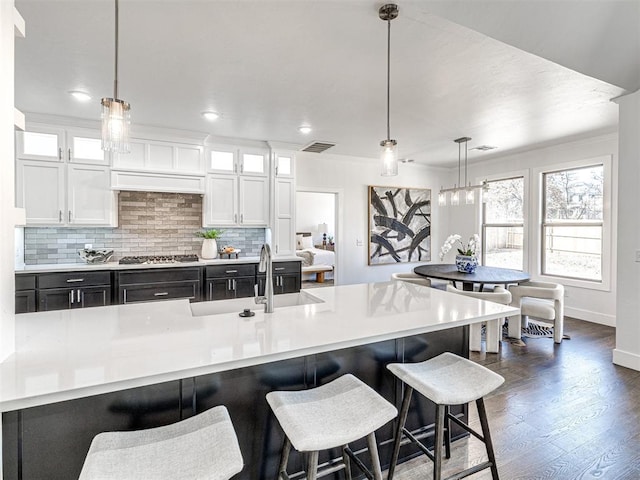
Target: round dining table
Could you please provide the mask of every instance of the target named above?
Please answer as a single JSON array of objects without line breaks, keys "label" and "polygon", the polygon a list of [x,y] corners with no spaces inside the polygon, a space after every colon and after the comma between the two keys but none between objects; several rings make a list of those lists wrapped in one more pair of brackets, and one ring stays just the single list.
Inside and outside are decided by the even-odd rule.
[{"label": "round dining table", "polygon": [[509,284],[515,284],[529,280],[531,276],[525,271],[478,265],[474,273],[464,273],[458,271],[455,264],[430,264],[418,266],[414,268],[414,273],[425,277],[453,281],[454,285],[458,282],[462,282],[463,290],[469,291],[473,291],[475,284],[479,284],[482,292],[485,284],[495,284],[507,286]]}]

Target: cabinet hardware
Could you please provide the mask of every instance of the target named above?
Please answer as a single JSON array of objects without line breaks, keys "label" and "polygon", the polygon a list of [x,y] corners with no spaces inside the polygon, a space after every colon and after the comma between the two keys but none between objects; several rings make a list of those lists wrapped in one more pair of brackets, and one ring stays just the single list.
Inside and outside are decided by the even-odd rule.
[{"label": "cabinet hardware", "polygon": [[235,292],[236,288],[236,281],[235,279],[231,280],[233,281],[233,289]]},{"label": "cabinet hardware", "polygon": [[68,303],[73,304],[75,300],[74,299],[74,290],[71,290],[70,293],[70,302]]},{"label": "cabinet hardware", "polygon": [[237,173],[238,169],[238,166],[236,162],[234,165],[233,172],[236,173]]},{"label": "cabinet hardware", "polygon": [[280,271],[285,270],[285,267],[278,267],[273,269],[275,270],[273,271]]},{"label": "cabinet hardware", "polygon": [[234,214],[234,223],[237,223],[237,214]]},{"label": "cabinet hardware", "polygon": [[278,174],[278,165],[276,165],[275,168],[275,175],[277,178]]},{"label": "cabinet hardware", "polygon": [[226,270],[225,273],[237,273],[237,270]]},{"label": "cabinet hardware", "polygon": [[62,149],[63,148],[59,147],[58,152],[58,156],[59,160],[62,160]]},{"label": "cabinet hardware", "polygon": [[82,307],[84,308],[84,292],[81,292],[80,288],[79,290],[78,288],[77,295],[78,299],[80,302]]},{"label": "cabinet hardware", "polygon": [[209,285],[209,300],[213,300],[213,295],[212,291],[213,287],[213,282],[210,282]]},{"label": "cabinet hardware", "polygon": [[240,167],[240,172],[241,174],[244,173],[244,164],[245,163],[241,162]]},{"label": "cabinet hardware", "polygon": [[243,218],[243,214],[241,214],[240,217],[240,223],[243,223],[244,222]]},{"label": "cabinet hardware", "polygon": [[84,280],[84,278],[77,278],[73,279],[68,279],[67,278],[66,283],[74,283],[83,282]]},{"label": "cabinet hardware", "polygon": [[166,296],[170,293],[166,292],[158,292],[153,295],[157,297],[162,296]]},{"label": "cabinet hardware", "polygon": [[62,222],[62,210],[59,210],[59,222]]},{"label": "cabinet hardware", "polygon": [[125,287],[123,290],[123,304],[126,304],[127,302],[127,290]]},{"label": "cabinet hardware", "polygon": [[68,150],[68,160],[71,161],[72,159],[72,150],[70,147]]},{"label": "cabinet hardware", "polygon": [[72,220],[72,213],[70,209],[68,212],[68,221],[71,222]]}]

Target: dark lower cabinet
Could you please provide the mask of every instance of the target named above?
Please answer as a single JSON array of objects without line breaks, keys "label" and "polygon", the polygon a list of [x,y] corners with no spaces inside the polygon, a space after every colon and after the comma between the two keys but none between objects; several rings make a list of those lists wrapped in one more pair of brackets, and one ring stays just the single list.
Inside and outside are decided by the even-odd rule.
[{"label": "dark lower cabinet", "polygon": [[206,301],[250,297],[255,295],[254,286],[256,282],[255,272],[256,264],[232,264],[230,265],[225,265],[207,266],[205,270],[205,297]]},{"label": "dark lower cabinet", "polygon": [[[273,264],[273,285],[275,294],[281,294],[298,292],[301,288],[301,262],[280,262]],[[266,277],[264,273],[258,273],[258,291],[260,295],[264,295]]]},{"label": "dark lower cabinet", "polygon": [[[324,384],[346,373],[355,375],[400,409],[402,385],[385,367],[392,362],[420,362],[448,350],[468,358],[468,327],[458,327],[444,331],[385,341],[179,380],[132,389],[3,413],[2,457],[4,480],[64,480],[78,478],[85,457],[93,437],[103,431],[136,430],[170,424],[218,405],[226,405],[237,433],[245,465],[237,480],[276,479],[283,434],[264,397],[271,390],[300,390]],[[414,395],[407,422],[408,429],[434,424],[435,406],[419,395]],[[383,469],[389,461],[394,424],[393,420],[376,432]],[[292,451],[289,472],[302,469],[303,457]],[[410,457],[418,451],[409,445],[401,450],[402,460]],[[322,460],[339,457],[341,452],[337,450],[322,453]],[[458,406],[453,412],[466,418],[467,406]],[[364,442],[354,442],[352,449],[358,451]],[[328,477],[335,480],[343,478],[340,472]],[[454,426],[455,438],[464,434]]]},{"label": "dark lower cabinet", "polygon": [[38,311],[48,311],[65,309],[80,308],[110,305],[112,296],[111,283],[111,272],[106,271],[102,272],[71,272],[42,274],[38,275]]},{"label": "dark lower cabinet", "polygon": [[186,298],[193,302],[201,301],[201,270],[198,266],[191,268],[174,268],[120,271],[116,273],[118,288],[118,303],[122,304],[173,299]]},{"label": "dark lower cabinet", "polygon": [[24,313],[35,312],[37,309],[36,290],[37,278],[35,274],[21,274],[15,276],[15,313]]}]

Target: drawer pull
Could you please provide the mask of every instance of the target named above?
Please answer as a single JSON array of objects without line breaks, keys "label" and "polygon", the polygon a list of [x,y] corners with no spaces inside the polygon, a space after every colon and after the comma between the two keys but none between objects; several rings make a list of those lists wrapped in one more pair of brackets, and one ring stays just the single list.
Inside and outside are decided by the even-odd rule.
[{"label": "drawer pull", "polygon": [[67,279],[66,282],[69,283],[74,283],[83,282],[84,280],[84,278],[78,278],[74,279]]},{"label": "drawer pull", "polygon": [[285,267],[278,267],[273,269],[275,270],[273,271],[280,271],[285,270]]},{"label": "drawer pull", "polygon": [[158,297],[161,296],[166,296],[170,294],[167,292],[159,292],[154,294],[154,296]]},{"label": "drawer pull", "polygon": [[226,270],[225,273],[236,273],[239,271],[235,270]]}]

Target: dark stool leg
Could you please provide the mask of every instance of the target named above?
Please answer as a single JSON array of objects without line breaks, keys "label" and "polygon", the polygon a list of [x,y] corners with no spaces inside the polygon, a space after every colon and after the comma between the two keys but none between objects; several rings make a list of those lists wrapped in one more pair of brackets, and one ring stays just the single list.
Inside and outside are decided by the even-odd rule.
[{"label": "dark stool leg", "polygon": [[389,467],[388,480],[392,480],[399,455],[400,445],[403,433],[403,430],[406,420],[413,391],[413,387],[405,386],[405,391],[400,413],[397,422],[392,458]]},{"label": "dark stool leg", "polygon": [[348,445],[344,445],[342,450],[342,454],[343,460],[345,467],[345,476],[346,480],[352,480],[351,467],[350,463],[350,459],[346,452]]},{"label": "dark stool leg", "polygon": [[382,473],[375,434],[374,431],[367,436],[368,447],[371,459],[371,467],[374,479],[375,480],[382,480]]},{"label": "dark stool leg", "polygon": [[450,410],[450,406],[446,404],[445,409],[445,428],[444,433],[445,451],[445,455],[447,459],[451,458],[451,431]]},{"label": "dark stool leg", "polygon": [[316,480],[317,476],[318,463],[319,451],[313,451],[308,453],[308,458],[307,473],[306,480]]},{"label": "dark stool leg", "polygon": [[434,453],[434,471],[433,480],[441,480],[442,458],[442,451],[444,438],[445,409],[445,405],[436,405],[436,413]]},{"label": "dark stool leg", "polygon": [[[285,434],[285,439],[282,450],[280,464],[278,474],[278,479],[283,478],[287,478],[286,474],[286,470],[288,462],[290,452],[291,448],[291,442]],[[285,476],[281,477],[284,472]]]},{"label": "dark stool leg", "polygon": [[484,440],[489,461],[492,463],[491,470],[493,480],[499,480],[499,477],[496,462],[494,451],[490,434],[488,422],[483,398],[478,398],[476,402],[479,418],[481,424]]}]

